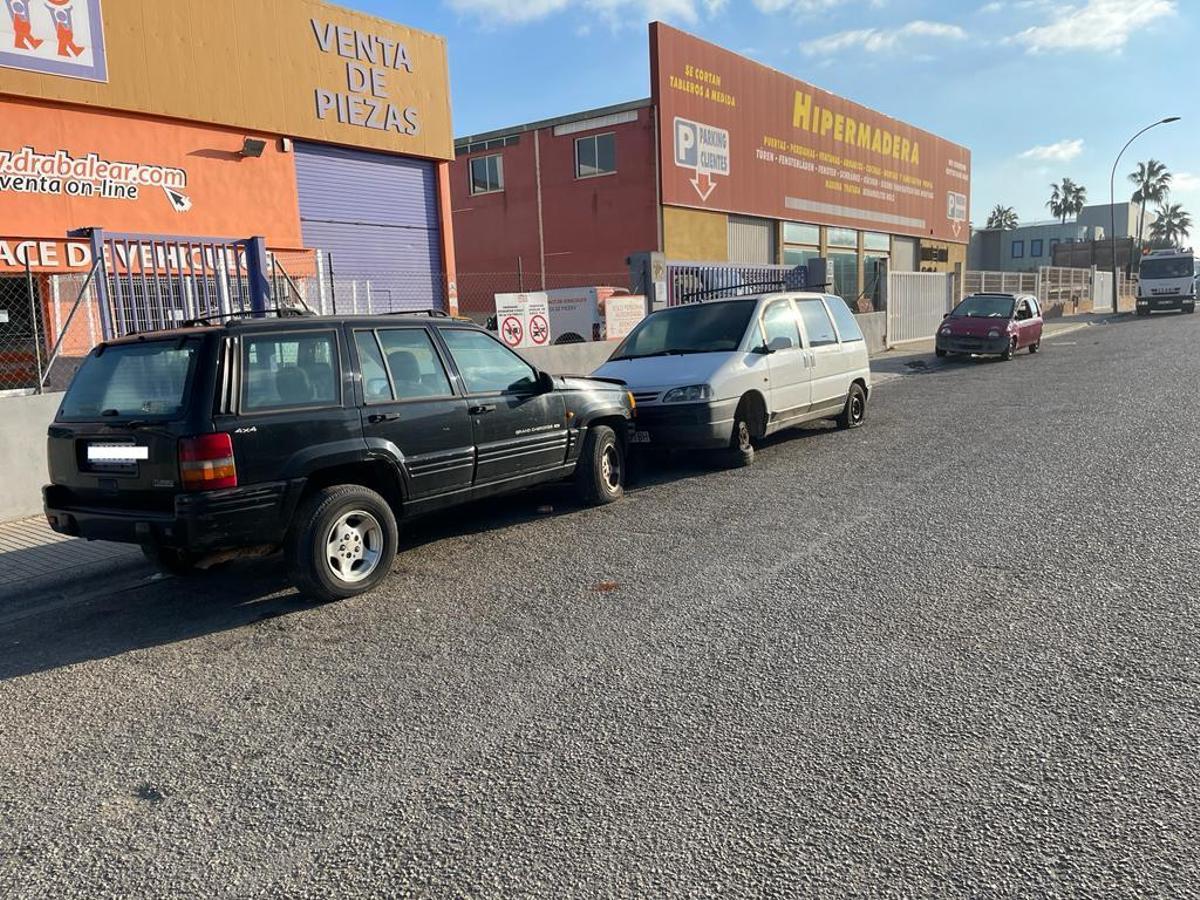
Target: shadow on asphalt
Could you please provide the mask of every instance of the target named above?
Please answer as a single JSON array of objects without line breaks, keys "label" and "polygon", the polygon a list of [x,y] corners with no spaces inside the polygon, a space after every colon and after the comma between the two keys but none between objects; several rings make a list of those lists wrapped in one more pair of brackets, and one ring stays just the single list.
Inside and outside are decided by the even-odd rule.
[{"label": "shadow on asphalt", "polygon": [[[0,681],[243,628],[267,620],[294,615],[319,608],[292,588],[282,556],[233,562],[182,579],[156,576],[138,559],[98,577],[67,578],[44,591],[6,593],[0,600]],[[402,527],[400,554],[418,552],[423,546],[445,539],[468,537],[517,525],[577,513],[583,509],[570,484],[560,483],[534,488],[499,500],[482,501],[415,519]],[[713,468],[682,458],[666,466],[653,465],[629,492],[707,474]]]}]

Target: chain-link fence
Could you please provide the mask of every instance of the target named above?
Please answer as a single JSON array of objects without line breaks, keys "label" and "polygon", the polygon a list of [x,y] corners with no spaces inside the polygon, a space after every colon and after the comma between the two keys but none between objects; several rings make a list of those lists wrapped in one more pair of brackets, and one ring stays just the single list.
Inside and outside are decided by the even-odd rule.
[{"label": "chain-link fence", "polygon": [[[133,280],[133,290],[122,280],[122,290],[116,291],[102,265],[87,271],[57,274],[26,270],[0,275],[0,394],[64,390],[85,357],[104,337],[98,287],[103,283],[109,285],[109,320],[113,320],[118,302],[127,331],[147,331],[183,324],[180,315],[155,315],[153,311],[175,307],[161,301],[173,291],[217,291],[215,285],[197,282],[177,288],[176,279],[161,279],[153,273]],[[448,281],[443,274],[427,270],[363,274],[337,271],[328,256],[314,251],[276,251],[269,253],[270,308],[324,315],[378,315],[409,310],[447,310]],[[459,273],[456,285],[460,314],[486,325],[495,313],[495,294],[602,287],[639,292],[641,286],[631,286],[629,270],[616,272],[572,274],[511,272]]]}]

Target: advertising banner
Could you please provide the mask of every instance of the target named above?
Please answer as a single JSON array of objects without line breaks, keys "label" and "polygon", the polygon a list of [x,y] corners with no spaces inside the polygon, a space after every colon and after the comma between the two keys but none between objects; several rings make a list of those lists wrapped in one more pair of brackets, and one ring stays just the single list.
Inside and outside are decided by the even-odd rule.
[{"label": "advertising banner", "polygon": [[[295,164],[277,140],[268,140],[260,157],[247,159],[239,153],[248,132],[149,119],[117,118],[95,109],[54,109],[43,104],[2,98],[0,106],[0,267],[19,254],[36,266],[76,267],[87,263],[73,244],[47,244],[46,239],[62,239],[73,229],[99,224],[112,231],[170,234],[264,236],[273,247],[303,246],[297,206]],[[26,244],[12,239],[27,236],[38,243]]]},{"label": "advertising banner", "polygon": [[454,158],[445,39],[356,11],[312,0],[0,0],[0,66],[4,66],[4,94],[269,132],[296,138],[447,160]]},{"label": "advertising banner", "polygon": [[660,23],[651,24],[651,58],[654,101],[659,112],[663,204],[966,243],[969,239],[970,152],[965,148]]}]

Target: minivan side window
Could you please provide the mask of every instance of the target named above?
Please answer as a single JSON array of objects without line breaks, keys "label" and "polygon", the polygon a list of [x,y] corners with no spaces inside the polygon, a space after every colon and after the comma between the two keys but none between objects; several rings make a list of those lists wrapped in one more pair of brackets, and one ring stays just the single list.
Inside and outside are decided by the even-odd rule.
[{"label": "minivan side window", "polygon": [[840,338],[843,343],[860,342],[864,340],[863,334],[858,324],[856,317],[842,298],[828,294],[825,298],[825,305],[835,321]]},{"label": "minivan side window", "polygon": [[811,299],[798,301],[797,306],[804,323],[810,346],[816,347],[838,344],[838,335],[822,300]]},{"label": "minivan side window", "polygon": [[498,341],[483,332],[463,329],[442,329],[441,333],[464,381],[467,392],[472,394],[521,391],[531,389],[536,382],[536,371],[520,357]]},{"label": "minivan side window", "polygon": [[762,322],[768,348],[777,339],[784,338],[788,340],[792,348],[802,348],[802,344],[795,312],[789,300],[780,300],[771,304],[764,310]]},{"label": "minivan side window", "polygon": [[334,332],[290,332],[286,333],[248,335],[243,338],[243,390],[242,411],[266,411],[334,406],[340,402],[340,372]]}]

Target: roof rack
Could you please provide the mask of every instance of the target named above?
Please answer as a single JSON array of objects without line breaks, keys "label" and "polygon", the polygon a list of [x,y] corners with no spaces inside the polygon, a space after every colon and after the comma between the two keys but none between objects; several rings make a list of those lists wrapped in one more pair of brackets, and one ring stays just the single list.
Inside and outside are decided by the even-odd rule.
[{"label": "roof rack", "polygon": [[310,311],[287,307],[277,307],[260,312],[248,311],[226,312],[213,314],[208,316],[197,317],[183,321],[178,327],[184,328],[199,327],[215,324],[225,321],[240,321],[248,319],[261,319],[266,317],[262,313],[274,313],[277,318],[309,318],[316,315]]},{"label": "roof rack", "polygon": [[432,318],[450,318],[450,314],[443,310],[434,308],[426,309],[400,310],[387,312],[385,315],[390,316],[400,316],[404,315],[421,316],[426,316]]},{"label": "roof rack", "polygon": [[702,302],[707,299],[733,299],[754,296],[766,289],[781,292],[813,292],[820,293],[827,285],[811,285],[804,288],[793,288],[787,279],[774,279],[739,283],[705,290],[680,292],[680,298],[684,304]]}]

